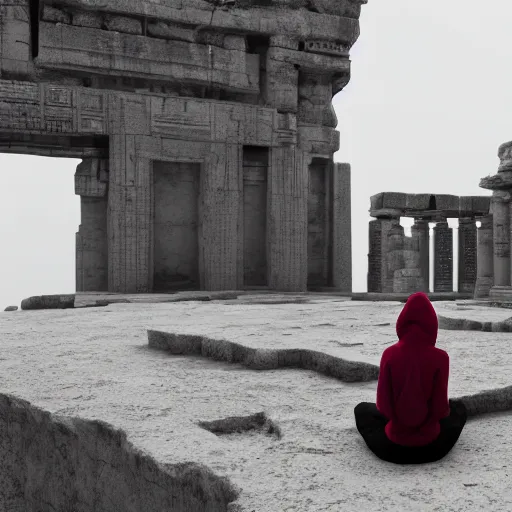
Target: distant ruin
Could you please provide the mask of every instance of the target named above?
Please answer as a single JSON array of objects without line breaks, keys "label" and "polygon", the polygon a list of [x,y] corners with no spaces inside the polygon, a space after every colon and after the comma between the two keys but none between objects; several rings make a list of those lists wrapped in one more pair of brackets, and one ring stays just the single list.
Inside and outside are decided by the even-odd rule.
[{"label": "distant ruin", "polygon": [[333,163],[333,155],[339,148],[337,120],[330,101],[350,80],[349,51],[359,35],[359,17],[362,0],[41,0],[0,0],[0,151],[84,159],[76,171],[76,193],[81,197],[81,222],[76,239],[76,290],[138,293],[184,289],[223,290],[260,287],[289,292],[328,287],[351,292],[351,246],[350,165]]},{"label": "distant ruin", "polygon": [[480,182],[480,187],[493,191],[490,212],[492,216],[492,222],[488,229],[492,251],[485,261],[485,265],[492,269],[492,287],[489,294],[490,298],[500,301],[512,302],[511,251],[511,222],[510,217],[512,213],[511,209],[512,175],[512,142],[508,142],[499,146],[498,153],[500,162],[497,174],[483,178]]},{"label": "distant ruin", "polygon": [[[492,249],[492,219],[489,215],[491,197],[396,193],[388,192],[371,196],[370,216],[377,218],[369,223],[368,292],[385,293],[411,293],[419,291],[428,292],[430,279],[430,232],[429,223],[435,223],[433,241],[434,266],[433,292],[453,292],[453,233],[447,222],[448,218],[459,218],[458,269],[458,292],[483,297],[488,296],[492,283]],[[411,229],[412,237],[405,237],[403,228],[400,224],[400,217],[414,217],[414,224]],[[476,220],[481,224],[477,231]]]}]

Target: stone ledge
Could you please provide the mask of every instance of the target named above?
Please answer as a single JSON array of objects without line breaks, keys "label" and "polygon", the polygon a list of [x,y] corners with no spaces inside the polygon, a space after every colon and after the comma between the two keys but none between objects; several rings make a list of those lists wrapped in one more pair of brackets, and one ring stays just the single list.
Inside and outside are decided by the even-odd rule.
[{"label": "stone ledge", "polygon": [[493,322],[485,322],[461,318],[454,318],[446,317],[442,315],[438,315],[439,329],[448,330],[478,331],[487,332],[512,332],[512,317],[503,321]]},{"label": "stone ledge", "polygon": [[241,364],[249,369],[258,370],[273,370],[281,368],[297,368],[314,371],[318,373],[336,378],[344,382],[364,382],[377,380],[379,372],[379,367],[365,362],[351,361],[312,350],[302,349],[258,349],[247,347],[237,343],[222,339],[213,339],[200,335],[192,335],[148,330],[148,344],[151,348],[169,351],[172,355],[194,355],[234,364]]},{"label": "stone ledge", "polygon": [[[411,293],[388,293],[366,292],[359,293],[351,293],[351,300],[356,301],[379,301],[406,302]],[[427,294],[430,301],[449,301],[469,299],[473,299],[473,293],[445,292],[432,292]]]},{"label": "stone ledge", "polygon": [[30,310],[53,309],[65,309],[74,308],[75,296],[74,294],[68,294],[64,295],[50,295],[32,296],[21,301],[21,310]]},{"label": "stone ledge", "polygon": [[0,495],[0,510],[23,510],[27,512],[79,510],[83,512],[129,510],[135,512],[170,510],[177,512],[224,512],[233,508],[239,492],[227,478],[217,476],[206,466],[192,462],[164,466],[148,455],[137,449],[127,439],[126,433],[102,421],[93,421],[53,415],[11,395],[0,395],[0,435],[2,442],[0,449],[0,480],[2,484]]}]

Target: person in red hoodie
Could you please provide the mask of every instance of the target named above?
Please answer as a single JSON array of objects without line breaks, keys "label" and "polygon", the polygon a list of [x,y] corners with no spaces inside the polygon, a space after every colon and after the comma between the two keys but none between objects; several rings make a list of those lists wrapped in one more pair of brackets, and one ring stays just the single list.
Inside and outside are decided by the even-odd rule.
[{"label": "person in red hoodie", "polygon": [[359,403],[354,410],[357,429],[372,452],[383,460],[399,464],[419,464],[437,461],[444,457],[455,445],[467,420],[467,410],[462,402],[448,399],[449,357],[445,351],[435,347],[438,331],[437,315],[428,297],[423,293],[415,293],[409,297],[397,320],[396,329],[399,341],[385,350],[382,355],[378,382],[376,403]]}]

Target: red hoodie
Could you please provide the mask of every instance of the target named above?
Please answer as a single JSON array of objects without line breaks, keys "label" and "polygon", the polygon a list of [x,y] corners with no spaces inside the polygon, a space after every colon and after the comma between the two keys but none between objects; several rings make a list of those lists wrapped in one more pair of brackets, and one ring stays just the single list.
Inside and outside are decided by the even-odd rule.
[{"label": "red hoodie", "polygon": [[389,419],[385,429],[386,435],[392,442],[405,446],[423,446],[435,440],[440,432],[439,420],[449,415],[450,411],[448,397],[449,358],[446,352],[435,347],[438,331],[437,315],[428,297],[422,293],[416,293],[410,296],[397,320],[396,329],[399,341],[385,350],[381,359],[377,393],[377,409]]}]

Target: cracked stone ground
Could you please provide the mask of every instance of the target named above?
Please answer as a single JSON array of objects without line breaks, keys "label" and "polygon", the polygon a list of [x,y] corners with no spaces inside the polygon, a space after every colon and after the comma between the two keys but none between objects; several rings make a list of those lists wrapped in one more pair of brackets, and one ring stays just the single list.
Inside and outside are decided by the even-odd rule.
[{"label": "cracked stone ground", "polygon": [[[193,357],[174,356],[147,348],[147,329],[207,335],[213,338],[226,338],[256,348],[310,348],[342,357],[378,363],[382,349],[395,341],[394,324],[402,304],[352,302],[337,298],[312,296],[309,303],[263,305],[250,300],[164,304],[118,304],[104,308],[6,313],[0,314],[0,392],[13,394],[51,412],[106,421],[127,431],[128,439],[163,463],[190,461],[202,462],[219,474],[228,476],[242,490],[239,501],[243,511],[269,512],[294,511],[447,511],[476,510],[511,511],[512,491],[508,483],[512,474],[512,414],[482,416],[468,423],[455,449],[441,462],[426,466],[402,467],[383,463],[370,454],[354,428],[353,409],[357,402],[375,400],[376,382],[348,384],[308,371],[292,369],[257,372],[239,366]],[[449,352],[451,359],[450,395],[457,396],[511,384],[512,334],[476,332],[440,331],[438,345]],[[252,431],[218,436],[197,424],[233,416],[245,416],[263,411],[281,427],[282,439]],[[443,315],[494,320],[507,318],[511,313],[480,307],[462,310],[452,303],[433,303],[437,311]]]}]

